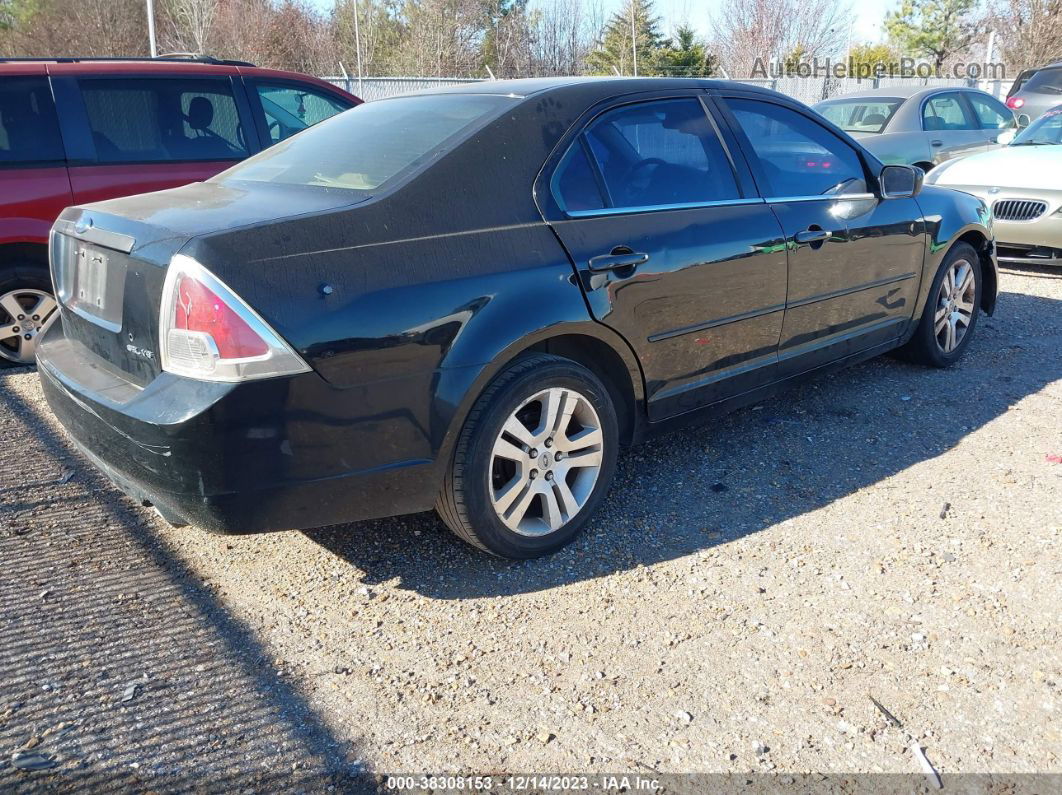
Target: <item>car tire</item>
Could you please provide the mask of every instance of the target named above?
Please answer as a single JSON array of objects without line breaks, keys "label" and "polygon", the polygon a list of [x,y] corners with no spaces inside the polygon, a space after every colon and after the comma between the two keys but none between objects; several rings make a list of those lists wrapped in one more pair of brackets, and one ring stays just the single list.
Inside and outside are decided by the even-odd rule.
[{"label": "car tire", "polygon": [[[47,269],[33,264],[0,265],[0,368],[33,365],[34,340],[24,340],[27,332],[35,336],[56,307],[52,294],[52,285]],[[48,299],[46,303],[33,303],[42,300],[46,295]],[[40,312],[35,313],[33,308],[40,308]],[[18,332],[12,332],[12,328],[18,328]],[[20,322],[19,314],[24,316]]]},{"label": "car tire", "polygon": [[523,355],[497,375],[473,406],[458,437],[451,466],[446,474],[435,510],[456,535],[483,550],[506,559],[527,559],[549,554],[571,542],[607,492],[615,470],[619,437],[617,414],[609,391],[590,370],[571,360],[548,354]]},{"label": "car tire", "polygon": [[[982,273],[980,259],[973,247],[961,241],[954,245],[945,257],[932,284],[919,324],[913,336],[900,352],[909,360],[929,366],[944,368],[954,365],[964,354],[973,336],[979,315],[982,291]],[[973,279],[972,285],[965,283],[967,268]],[[956,277],[963,283],[955,284]]]}]

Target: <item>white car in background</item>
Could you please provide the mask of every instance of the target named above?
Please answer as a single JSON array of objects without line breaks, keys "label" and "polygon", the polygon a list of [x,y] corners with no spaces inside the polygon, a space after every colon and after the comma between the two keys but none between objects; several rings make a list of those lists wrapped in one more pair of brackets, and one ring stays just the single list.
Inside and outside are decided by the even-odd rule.
[{"label": "white car in background", "polygon": [[1062,265],[1062,104],[1045,113],[1030,126],[1020,132],[1009,145],[997,150],[951,161],[936,168],[926,176],[926,182],[967,192],[984,199],[992,210],[1000,264],[1025,264]]}]

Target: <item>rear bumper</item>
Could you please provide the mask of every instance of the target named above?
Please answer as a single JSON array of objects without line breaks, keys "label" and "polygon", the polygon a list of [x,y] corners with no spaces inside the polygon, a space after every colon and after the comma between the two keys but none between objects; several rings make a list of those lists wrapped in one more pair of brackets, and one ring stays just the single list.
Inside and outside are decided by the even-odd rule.
[{"label": "rear bumper", "polygon": [[143,503],[155,505],[165,515],[214,532],[238,533],[307,528],[426,510],[434,503],[436,485],[435,468],[430,458],[411,456],[420,446],[404,432],[400,417],[392,425],[376,416],[366,423],[356,416],[338,417],[332,412],[341,396],[343,406],[356,395],[337,396],[316,373],[240,384],[212,384],[163,374],[142,390],[131,387],[62,335],[62,323],[55,323],[38,347],[38,367],[47,403],[76,446],[121,489]]}]

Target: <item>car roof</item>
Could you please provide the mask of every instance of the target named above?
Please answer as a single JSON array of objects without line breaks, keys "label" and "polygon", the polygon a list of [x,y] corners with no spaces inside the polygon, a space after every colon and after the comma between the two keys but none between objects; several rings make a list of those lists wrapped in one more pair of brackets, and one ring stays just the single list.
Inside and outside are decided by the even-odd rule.
[{"label": "car roof", "polygon": [[336,85],[310,75],[260,67],[245,61],[215,59],[208,56],[197,57],[116,58],[0,58],[0,75],[39,75],[46,74],[54,76],[71,75],[180,75],[184,76],[209,75],[243,75],[251,77],[297,80],[323,87],[355,102],[361,102],[358,98]]},{"label": "car roof", "polygon": [[936,86],[893,86],[874,89],[868,89],[856,91],[833,97],[826,101],[861,97],[894,98],[907,100],[914,99],[921,99],[932,94],[942,92],[960,92],[992,96],[980,89],[968,86],[956,86],[938,85]]},{"label": "car roof", "polygon": [[747,91],[774,96],[781,96],[776,92],[756,86],[735,81],[699,78],[594,76],[554,77],[470,82],[422,90],[417,94],[500,94],[521,98],[561,89],[600,87],[612,94],[618,94],[637,91],[664,90],[682,88],[726,89]]}]

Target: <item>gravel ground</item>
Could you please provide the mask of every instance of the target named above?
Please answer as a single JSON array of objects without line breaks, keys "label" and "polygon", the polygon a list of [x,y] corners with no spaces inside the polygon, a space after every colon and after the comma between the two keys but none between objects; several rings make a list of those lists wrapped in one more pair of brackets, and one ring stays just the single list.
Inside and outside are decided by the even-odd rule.
[{"label": "gravel ground", "polygon": [[[580,541],[551,559],[513,564],[488,558],[451,537],[431,514],[305,532],[229,538],[169,527],[121,495],[70,450],[46,412],[35,373],[13,370],[0,377],[0,448],[7,451],[0,495],[0,683],[0,787],[60,781],[150,786],[175,775],[289,786],[303,775],[353,788],[363,772],[921,772],[912,738],[941,774],[1062,772],[1062,576],[1062,273],[1031,270],[1005,273],[998,316],[983,320],[965,362],[951,371],[926,370],[886,358],[853,368],[706,426],[658,438],[622,457],[612,495]],[[16,771],[12,754],[26,745],[28,757],[56,767],[36,774]],[[904,725],[898,729],[873,705],[872,695]]]}]

